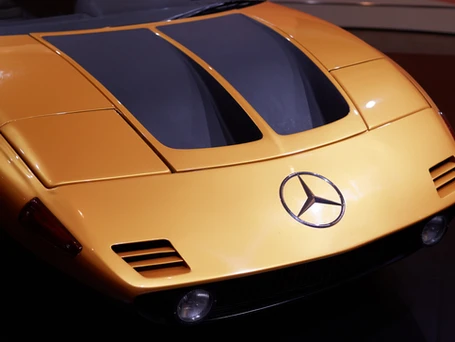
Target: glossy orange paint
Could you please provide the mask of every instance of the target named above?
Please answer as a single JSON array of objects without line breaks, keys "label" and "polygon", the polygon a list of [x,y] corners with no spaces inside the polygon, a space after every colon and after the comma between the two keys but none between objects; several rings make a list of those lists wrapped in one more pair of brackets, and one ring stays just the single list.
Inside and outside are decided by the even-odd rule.
[{"label": "glossy orange paint", "polygon": [[19,153],[21,157],[33,172],[47,188],[81,182],[145,175],[161,174],[170,172],[168,168],[138,134],[126,124],[123,118],[114,110],[98,111],[44,116],[26,120],[20,120],[7,124],[0,128],[0,132]]},{"label": "glossy orange paint", "polygon": [[[0,217],[8,230],[30,248],[58,267],[106,293],[126,301],[132,301],[139,294],[236,277],[310,261],[348,251],[406,227],[455,203],[455,192],[439,197],[429,170],[441,161],[455,154],[455,142],[437,112],[437,108],[412,79],[378,51],[337,27],[301,13],[273,4],[266,3],[237,11],[269,25],[308,55],[335,85],[349,104],[350,112],[345,118],[313,130],[288,136],[277,135],[228,82],[200,58],[167,37],[162,36],[214,76],[240,104],[263,133],[262,140],[235,146],[195,150],[174,150],[161,145],[107,89],[67,56],[43,40],[41,36],[0,38],[0,46],[8,46],[12,56],[19,56],[20,51],[36,51],[43,61],[51,60],[58,64],[60,73],[46,69],[48,74],[44,81],[58,79],[60,96],[55,103],[18,104],[18,111],[11,101],[1,109],[0,150]],[[336,184],[346,200],[345,216],[335,226],[325,229],[316,229],[298,223],[283,208],[279,195],[280,184],[290,173],[308,171],[323,175]],[[72,259],[59,254],[46,243],[27,234],[17,221],[20,210],[33,197],[38,197],[84,247],[80,255]],[[188,265],[190,272],[163,273],[157,271],[153,277],[141,275],[112,250],[113,245],[159,239],[169,240]],[[20,82],[13,77],[2,82],[0,88],[17,91],[15,100],[29,90],[37,100],[44,98],[50,101],[49,89],[32,85],[36,82],[33,60],[22,54],[29,75]],[[292,208],[298,208],[307,198],[293,182],[286,195]],[[326,184],[308,180],[313,190],[333,201],[335,194]],[[308,213],[308,219],[330,221],[334,212],[315,209]],[[123,28],[106,28],[101,30],[117,30],[144,26],[159,34],[157,27],[165,23],[151,23]],[[224,13],[185,20],[203,20]],[[11,66],[12,76],[20,68]],[[77,134],[83,130],[85,139]],[[72,97],[82,98],[80,103]]]},{"label": "glossy orange paint", "polygon": [[245,8],[242,12],[290,36],[293,41],[307,49],[329,70],[364,62],[382,57],[382,53],[361,41],[360,39],[332,24],[318,18],[293,9],[278,5],[278,4],[267,3],[263,5]]},{"label": "glossy orange paint", "polygon": [[0,69],[0,91],[1,95],[0,108],[0,126],[8,122],[20,119],[53,114],[112,108],[113,106],[102,93],[97,90],[88,80],[57,54],[44,46],[31,37],[27,36],[9,36],[0,38],[0,58],[2,62]]},{"label": "glossy orange paint", "polygon": [[422,110],[430,106],[420,92],[411,82],[408,78],[397,70],[393,64],[384,59],[380,59],[352,66],[333,71],[332,74],[348,93],[351,99],[353,100],[367,124],[369,129],[376,128],[382,125],[405,116]]}]

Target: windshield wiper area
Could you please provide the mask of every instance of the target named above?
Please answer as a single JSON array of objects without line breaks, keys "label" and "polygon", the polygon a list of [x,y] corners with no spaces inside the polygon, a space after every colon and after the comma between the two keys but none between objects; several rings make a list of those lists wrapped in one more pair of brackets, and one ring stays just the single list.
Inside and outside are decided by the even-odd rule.
[{"label": "windshield wiper area", "polygon": [[211,14],[234,9],[238,9],[254,5],[264,2],[266,0],[231,0],[227,1],[224,1],[211,4],[200,7],[168,18],[168,20],[173,20],[186,18],[195,17],[203,15]]}]

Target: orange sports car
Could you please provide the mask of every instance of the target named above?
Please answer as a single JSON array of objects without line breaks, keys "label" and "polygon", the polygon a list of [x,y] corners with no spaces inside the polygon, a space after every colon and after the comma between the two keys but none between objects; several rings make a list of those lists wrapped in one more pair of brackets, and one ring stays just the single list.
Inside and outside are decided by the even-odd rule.
[{"label": "orange sports car", "polygon": [[38,11],[27,1],[9,1],[16,14],[0,24],[0,224],[8,233],[46,261],[113,298],[131,304],[144,316],[160,322],[190,324],[243,314],[307,296],[397,260],[425,246],[440,242],[455,211],[455,140],[443,115],[422,88],[403,70],[382,53],[338,27],[304,13],[264,1],[118,0],[49,1]]}]

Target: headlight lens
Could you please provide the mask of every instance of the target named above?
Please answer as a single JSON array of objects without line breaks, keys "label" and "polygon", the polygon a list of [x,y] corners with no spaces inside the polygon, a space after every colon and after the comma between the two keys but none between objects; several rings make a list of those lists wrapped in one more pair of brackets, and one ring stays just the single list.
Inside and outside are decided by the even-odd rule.
[{"label": "headlight lens", "polygon": [[177,309],[177,316],[182,322],[189,323],[195,323],[202,320],[207,316],[210,311],[212,307],[213,301],[212,295],[208,291],[201,289],[196,289],[189,292],[182,297],[178,304]]},{"label": "headlight lens", "polygon": [[429,246],[433,245],[437,243],[441,240],[445,233],[447,229],[447,219],[443,216],[434,216],[431,220],[427,222],[422,230],[421,236],[423,244]]}]

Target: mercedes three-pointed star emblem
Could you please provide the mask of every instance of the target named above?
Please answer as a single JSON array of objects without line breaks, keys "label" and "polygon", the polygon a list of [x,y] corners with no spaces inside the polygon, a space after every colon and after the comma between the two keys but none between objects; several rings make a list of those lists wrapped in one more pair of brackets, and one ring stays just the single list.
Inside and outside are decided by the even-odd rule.
[{"label": "mercedes three-pointed star emblem", "polygon": [[[308,226],[316,228],[325,228],[333,226],[340,221],[344,214],[345,210],[345,200],[340,190],[330,180],[323,176],[312,172],[296,172],[287,176],[282,182],[280,188],[280,198],[283,206],[288,213],[297,221]],[[315,204],[332,206],[336,206],[340,208],[340,211],[337,217],[333,220],[329,222],[309,222],[301,219],[302,215],[310,209]],[[284,188],[292,178],[297,177],[303,190],[302,195],[305,194],[306,198],[297,214],[294,213],[289,207],[284,197]],[[335,201],[322,197],[316,195],[305,182],[303,178],[307,176],[319,178],[329,184],[335,191],[338,195],[340,201]]]}]

